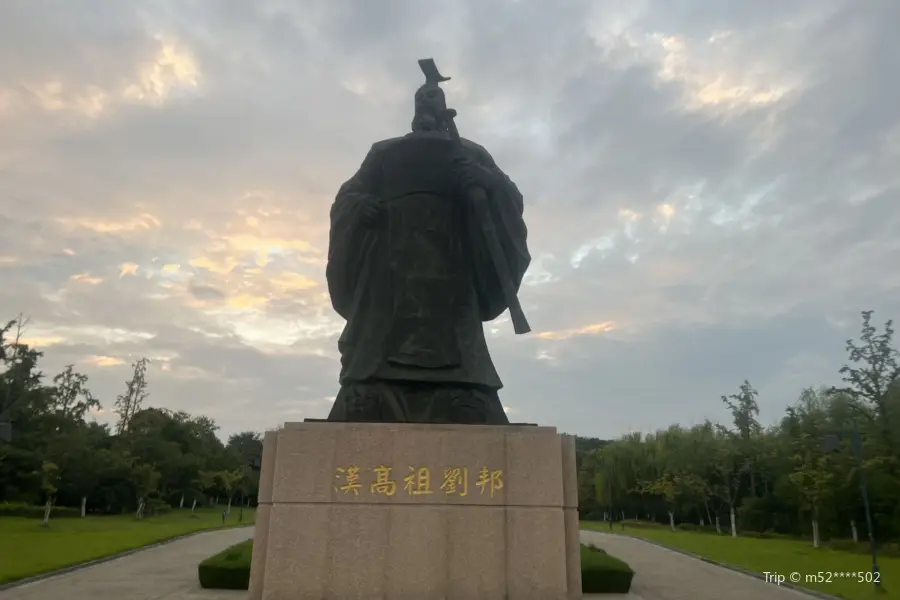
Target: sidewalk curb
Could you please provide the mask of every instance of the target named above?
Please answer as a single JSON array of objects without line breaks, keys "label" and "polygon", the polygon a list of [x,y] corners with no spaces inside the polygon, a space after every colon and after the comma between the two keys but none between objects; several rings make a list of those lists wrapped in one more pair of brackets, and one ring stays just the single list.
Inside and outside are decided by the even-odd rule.
[{"label": "sidewalk curb", "polygon": [[107,556],[73,565],[42,574],[17,580],[0,585],[0,592],[15,588],[24,586],[105,563],[134,554],[200,535],[238,529],[251,528],[255,525],[241,525],[196,531],[163,540]]},{"label": "sidewalk curb", "polygon": [[[580,529],[580,531],[591,532],[628,538],[636,540],[716,566],[766,582],[765,578],[762,574],[729,564],[723,563],[695,554],[691,552],[668,546],[652,540],[629,534],[623,533],[610,533],[588,529]],[[826,593],[785,582],[779,585],[769,582],[767,582],[778,587],[783,587],[801,593],[824,600],[842,600],[841,598]]]}]

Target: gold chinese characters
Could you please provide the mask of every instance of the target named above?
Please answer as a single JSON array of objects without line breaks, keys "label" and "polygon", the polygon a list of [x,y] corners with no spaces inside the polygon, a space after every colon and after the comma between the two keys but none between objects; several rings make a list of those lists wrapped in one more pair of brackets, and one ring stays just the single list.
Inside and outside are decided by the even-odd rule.
[{"label": "gold chinese characters", "polygon": [[372,494],[382,494],[389,497],[394,495],[397,489],[397,485],[395,481],[391,479],[391,467],[382,465],[374,468],[376,479],[370,486],[370,490]]},{"label": "gold chinese characters", "polygon": [[[433,480],[430,468],[423,466],[408,466],[406,474],[402,477],[402,491],[411,497],[434,494],[440,492],[447,496],[465,497],[469,495],[469,467],[451,467],[443,468],[440,486],[436,486],[438,479]],[[368,489],[370,494],[392,497],[401,489],[393,474],[393,467],[385,465],[378,465],[367,471],[370,475],[364,484],[361,480],[363,471],[358,465],[336,468],[334,491],[346,495],[360,496],[360,491]],[[484,465],[476,474],[475,486],[479,494],[493,498],[504,486],[503,469],[491,469]]]},{"label": "gold chinese characters", "polygon": [[354,466],[350,466],[346,468],[338,468],[336,477],[341,478],[343,481],[342,485],[336,486],[336,490],[339,490],[345,494],[352,493],[357,496],[359,495],[359,488],[361,487],[359,481],[359,467]]}]

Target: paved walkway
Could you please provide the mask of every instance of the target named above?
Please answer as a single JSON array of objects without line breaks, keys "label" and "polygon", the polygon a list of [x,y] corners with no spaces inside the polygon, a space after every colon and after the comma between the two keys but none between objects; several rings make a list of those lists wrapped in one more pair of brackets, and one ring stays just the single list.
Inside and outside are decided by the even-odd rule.
[{"label": "paved walkway", "polygon": [[759,600],[812,600],[813,596],[772,584],[720,567],[632,538],[591,531],[581,531],[581,543],[591,543],[628,563],[636,573],[632,585],[630,597],[643,600]]},{"label": "paved walkway", "polygon": [[244,600],[246,591],[231,591],[201,590],[197,577],[197,565],[211,555],[252,536],[253,529],[248,527],[204,533],[129,555],[125,557],[0,592],[0,600]]},{"label": "paved walkway", "polygon": [[[197,580],[197,566],[202,559],[252,536],[251,527],[204,533],[108,562],[0,592],[0,600],[45,600],[53,598],[73,600],[243,600],[247,592],[202,590]],[[591,543],[628,562],[636,572],[631,593],[626,596],[612,595],[585,596],[608,600],[627,598],[635,600],[749,600],[810,600],[811,596],[770,584],[631,538],[590,531],[581,531],[582,542]]]}]

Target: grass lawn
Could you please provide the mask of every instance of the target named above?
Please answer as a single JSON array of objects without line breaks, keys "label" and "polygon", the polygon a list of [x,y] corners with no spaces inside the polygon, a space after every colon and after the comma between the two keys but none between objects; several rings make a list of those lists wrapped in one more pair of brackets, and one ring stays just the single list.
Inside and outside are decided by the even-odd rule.
[{"label": "grass lawn", "polygon": [[[869,572],[871,568],[871,556],[828,549],[813,549],[811,542],[780,539],[733,538],[728,535],[683,531],[675,531],[662,527],[625,527],[623,532],[617,522],[613,531],[647,539],[674,548],[684,550],[723,563],[739,567],[762,574],[767,571],[788,575],[792,572],[800,573],[803,577],[821,572]],[[830,583],[800,582],[798,585],[851,600],[866,600],[900,598],[900,558],[890,557],[879,557],[882,586],[888,593],[877,594],[872,583],[862,583],[846,578],[833,578]],[[609,532],[608,523],[581,522],[581,528]]]},{"label": "grass lawn", "polygon": [[[137,548],[196,531],[222,528],[221,508],[196,509],[193,517],[189,509],[175,509],[169,514],[137,520],[132,515],[110,516],[92,516],[51,520],[48,528],[41,527],[41,520],[15,517],[0,517],[0,584],[6,583]],[[239,509],[233,508],[223,527],[237,526]],[[253,510],[244,509],[242,525],[252,525],[255,514]]]}]

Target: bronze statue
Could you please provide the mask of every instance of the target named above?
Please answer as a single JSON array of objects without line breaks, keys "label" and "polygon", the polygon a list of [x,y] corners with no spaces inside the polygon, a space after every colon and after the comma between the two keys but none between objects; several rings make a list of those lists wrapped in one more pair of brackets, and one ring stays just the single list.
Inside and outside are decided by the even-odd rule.
[{"label": "bronze statue", "polygon": [[509,424],[497,394],[502,385],[490,357],[483,331],[483,322],[493,320],[509,307],[516,334],[530,331],[516,294],[530,261],[521,193],[484,148],[459,136],[439,83],[449,79],[440,75],[431,58],[419,61],[427,82],[416,91],[411,134],[374,143],[356,174],[342,185],[332,206],[327,278],[333,308],[348,321],[337,344],[342,357],[340,388],[328,421]]}]

